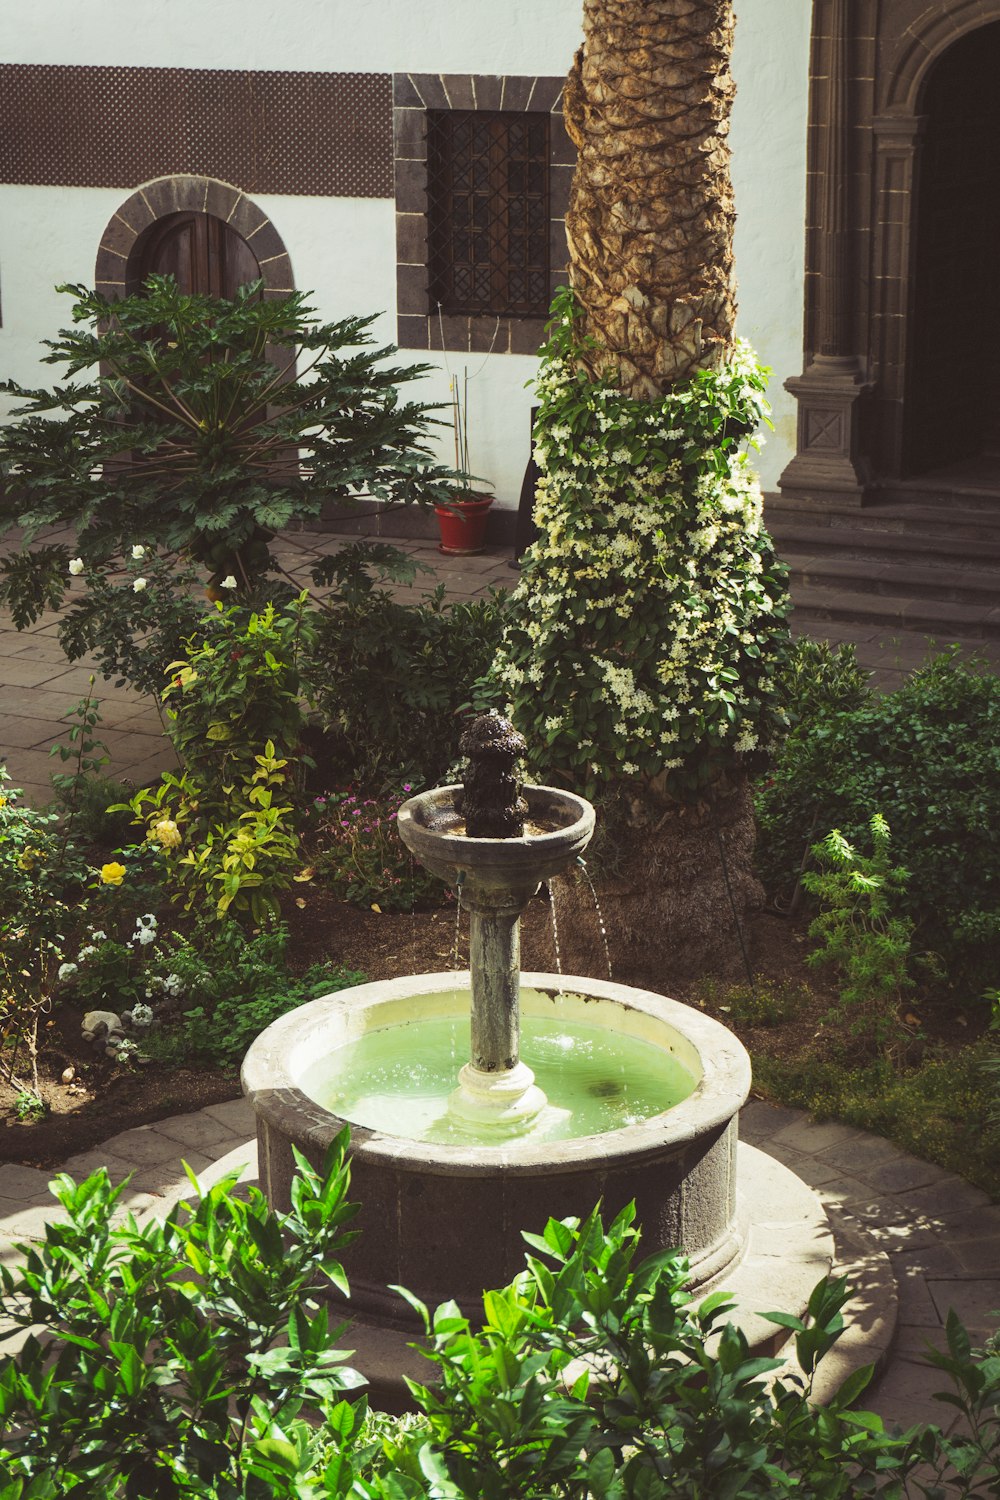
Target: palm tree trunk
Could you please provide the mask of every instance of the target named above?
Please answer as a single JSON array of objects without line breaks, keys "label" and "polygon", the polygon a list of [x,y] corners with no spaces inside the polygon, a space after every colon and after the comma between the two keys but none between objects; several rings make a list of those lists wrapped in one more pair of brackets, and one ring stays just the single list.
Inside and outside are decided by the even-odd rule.
[{"label": "palm tree trunk", "polygon": [[579,152],[567,218],[571,283],[586,315],[586,331],[597,341],[593,369],[618,366],[621,389],[633,397],[652,399],[699,368],[715,368],[732,343],[735,310],[732,239],[735,214],[729,171],[728,127],[734,88],[729,66],[734,26],[731,0],[584,0],[584,41],[569,76],[564,97],[566,127]]},{"label": "palm tree trunk", "polygon": [[[582,356],[594,376],[613,369],[622,392],[637,400],[656,400],[700,369],[718,368],[732,348],[736,310],[733,264],[734,203],[729,171],[728,128],[734,88],[729,66],[734,27],[732,0],[584,0],[584,42],[571,69],[564,96],[566,127],[579,152],[567,216],[571,284],[584,313],[584,330],[595,343]],[[631,801],[624,848],[599,880],[617,977],[658,988],[688,986],[698,973],[735,975],[745,962],[742,919],[764,896],[751,871],[755,833],[750,786],[737,772],[707,790],[703,802],[690,808],[663,799],[655,781]],[[556,897],[570,964],[599,973],[603,956],[586,886],[566,877]]]}]

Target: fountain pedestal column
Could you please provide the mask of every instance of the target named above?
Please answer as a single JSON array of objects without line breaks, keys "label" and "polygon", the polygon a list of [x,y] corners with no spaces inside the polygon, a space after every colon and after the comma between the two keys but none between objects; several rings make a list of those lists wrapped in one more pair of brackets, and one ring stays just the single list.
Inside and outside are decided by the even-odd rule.
[{"label": "fountain pedestal column", "polygon": [[516,891],[474,886],[468,897],[462,887],[462,902],[470,914],[470,972],[472,1001],[470,1015],[470,1061],[459,1071],[459,1085],[448,1101],[452,1113],[477,1124],[513,1127],[534,1119],[546,1104],[545,1094],[535,1084],[533,1071],[520,1060],[520,955],[519,920],[525,904],[533,893],[528,887]]}]

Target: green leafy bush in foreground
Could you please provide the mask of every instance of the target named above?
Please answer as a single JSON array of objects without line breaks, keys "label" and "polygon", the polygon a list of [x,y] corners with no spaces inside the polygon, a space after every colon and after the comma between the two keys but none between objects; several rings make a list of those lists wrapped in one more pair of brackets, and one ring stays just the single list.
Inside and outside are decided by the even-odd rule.
[{"label": "green leafy bush in foreground", "polygon": [[953,983],[976,991],[996,979],[993,968],[1000,943],[1000,844],[992,832],[1000,821],[1000,678],[961,664],[947,652],[910,676],[897,691],[843,711],[821,712],[794,729],[756,800],[759,828],[758,859],[765,882],[778,894],[788,894],[795,883],[806,844],[832,827],[853,843],[863,839],[873,812],[882,813],[892,830],[894,858],[910,873],[906,888],[897,895],[894,912],[915,922],[913,948],[940,954]]},{"label": "green leafy bush in foreground", "polygon": [[772,1315],[793,1333],[801,1373],[775,1373],[779,1360],[750,1358],[742,1333],[721,1321],[732,1304],[720,1293],[693,1307],[682,1290],[687,1264],[671,1252],[635,1264],[637,1236],[629,1207],[606,1230],[596,1211],[584,1222],[550,1220],[512,1285],[484,1296],[485,1323],[476,1331],[453,1304],[423,1309],[430,1383],[411,1386],[421,1418],[405,1423],[370,1422],[364,1398],[349,1395],[362,1382],[338,1346],[346,1335],[315,1296],[321,1286],[347,1290],[339,1255],[351,1238],[346,1131],[331,1146],[322,1175],[300,1160],[289,1214],[272,1214],[258,1189],[237,1197],[232,1177],[141,1229],[130,1219],[111,1227],[122,1194],[101,1171],[79,1186],[64,1176],[53,1185],[68,1218],[52,1224],[18,1269],[0,1266],[4,1314],[30,1331],[22,1351],[0,1364],[0,1500],[195,1498],[208,1500],[572,1500],[659,1500],[663,1497],[938,1495],[944,1477],[956,1497],[996,1495],[1000,1357],[973,1354],[958,1319],[948,1320],[948,1353],[934,1358],[952,1381],[969,1434],[946,1439],[935,1428],[888,1436],[877,1417],[850,1409],[869,1373],[855,1374],[826,1408],[814,1410],[808,1399],[815,1364],[839,1337],[844,1284],[819,1283],[804,1320]]}]

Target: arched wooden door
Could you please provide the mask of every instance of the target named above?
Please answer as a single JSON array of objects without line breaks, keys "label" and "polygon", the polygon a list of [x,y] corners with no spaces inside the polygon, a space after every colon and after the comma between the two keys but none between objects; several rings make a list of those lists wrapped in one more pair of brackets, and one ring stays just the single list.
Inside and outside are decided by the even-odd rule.
[{"label": "arched wooden door", "polygon": [[173,276],[183,294],[198,293],[232,300],[239,288],[259,279],[261,274],[258,262],[246,241],[230,225],[207,213],[186,211],[169,215],[153,224],[143,237],[130,258],[130,291],[137,290],[143,281],[152,274]]}]

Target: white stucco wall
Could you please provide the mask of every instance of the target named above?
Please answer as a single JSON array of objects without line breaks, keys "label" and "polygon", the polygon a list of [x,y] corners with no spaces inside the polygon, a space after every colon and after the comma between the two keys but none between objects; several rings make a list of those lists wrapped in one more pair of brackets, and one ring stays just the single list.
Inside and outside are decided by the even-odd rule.
[{"label": "white stucco wall", "polygon": [[[211,0],[35,0],[31,6],[0,6],[0,58],[13,63],[377,71],[563,74],[580,39],[581,0],[366,0]],[[794,405],[781,388],[781,380],[800,369],[809,7],[799,0],[743,0],[733,63],[738,89],[732,129],[741,332],[774,370],[772,393],[777,428],[761,457],[764,487],[771,489],[794,448]],[[136,183],[123,183],[120,189],[0,186],[0,283],[4,316],[0,337],[0,374],[29,384],[50,380],[52,372],[37,364],[40,342],[68,320],[69,301],[52,291],[56,282],[93,282],[95,253],[104,227]],[[325,319],[361,312],[385,312],[374,332],[386,342],[394,338],[395,261],[393,204],[388,200],[315,199],[275,195],[257,195],[289,250],[297,287],[314,291],[317,311]],[[493,480],[500,501],[515,504],[527,455],[532,359],[515,356],[418,355],[406,350],[405,357],[439,366],[413,393],[429,400],[447,399],[448,373],[469,370],[473,470]]]}]

